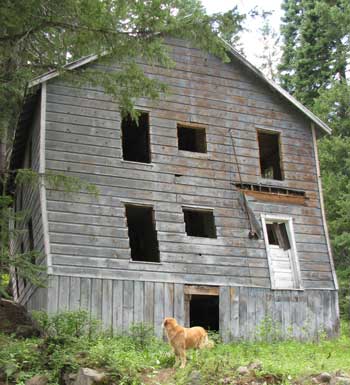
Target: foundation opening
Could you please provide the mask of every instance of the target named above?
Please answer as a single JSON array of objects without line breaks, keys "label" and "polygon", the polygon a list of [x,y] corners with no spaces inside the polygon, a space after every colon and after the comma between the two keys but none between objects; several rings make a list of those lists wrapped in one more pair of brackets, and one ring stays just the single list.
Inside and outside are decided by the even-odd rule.
[{"label": "foundation opening", "polygon": [[131,116],[128,115],[122,119],[121,129],[122,133],[122,141],[123,159],[125,160],[146,163],[151,163],[149,136],[149,113],[141,112],[137,120],[133,120]]},{"label": "foundation opening", "polygon": [[283,180],[281,165],[280,146],[280,134],[262,131],[258,131],[259,154],[260,158],[260,162],[261,176],[268,179]]},{"label": "foundation opening", "polygon": [[178,149],[182,150],[201,153],[207,153],[206,139],[206,135],[205,128],[193,127],[186,126],[182,125],[177,125],[178,141]]},{"label": "foundation opening", "polygon": [[130,247],[131,249],[131,259],[134,261],[155,262],[159,262],[159,252],[156,228],[155,229],[154,212],[152,207],[132,205],[126,205],[126,214]]},{"label": "foundation opening", "polygon": [[216,231],[213,212],[212,210],[193,209],[187,208],[183,208],[184,215],[185,227],[187,235],[191,236],[211,238],[216,238]]},{"label": "foundation opening", "polygon": [[190,327],[195,326],[201,326],[208,330],[215,331],[219,331],[219,296],[207,295],[191,295],[190,304]]}]

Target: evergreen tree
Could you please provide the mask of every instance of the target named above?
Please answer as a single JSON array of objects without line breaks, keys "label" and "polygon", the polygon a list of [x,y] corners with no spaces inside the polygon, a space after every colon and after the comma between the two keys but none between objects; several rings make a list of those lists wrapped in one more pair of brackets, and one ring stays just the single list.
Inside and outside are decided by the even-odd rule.
[{"label": "evergreen tree", "polygon": [[285,13],[282,19],[281,33],[283,38],[283,53],[281,63],[279,67],[281,85],[306,105],[311,108],[321,89],[326,89],[334,79],[345,79],[350,31],[348,27],[350,20],[350,3],[346,0],[284,0],[282,6]]}]

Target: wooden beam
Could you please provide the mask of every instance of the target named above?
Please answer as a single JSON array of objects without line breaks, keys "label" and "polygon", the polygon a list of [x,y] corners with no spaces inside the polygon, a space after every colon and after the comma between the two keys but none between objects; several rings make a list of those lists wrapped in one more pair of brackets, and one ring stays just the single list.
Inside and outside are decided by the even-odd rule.
[{"label": "wooden beam", "polygon": [[282,194],[266,192],[258,191],[242,190],[246,196],[247,195],[252,196],[258,200],[263,201],[278,203],[284,203],[298,205],[306,205],[306,199],[308,199],[304,196],[299,196],[286,194]]},{"label": "wooden beam", "polygon": [[218,296],[219,294],[219,287],[217,286],[210,286],[192,285],[185,285],[184,290],[184,294],[187,295],[205,295]]}]

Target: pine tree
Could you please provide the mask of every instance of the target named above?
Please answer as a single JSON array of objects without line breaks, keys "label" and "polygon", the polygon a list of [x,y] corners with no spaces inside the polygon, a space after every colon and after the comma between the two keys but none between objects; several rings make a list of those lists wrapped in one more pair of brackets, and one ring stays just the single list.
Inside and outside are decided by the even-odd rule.
[{"label": "pine tree", "polygon": [[281,85],[306,105],[311,108],[321,89],[326,89],[334,79],[344,79],[346,75],[346,62],[349,40],[350,5],[348,0],[284,0],[282,7],[285,13],[282,19],[281,33],[283,38],[283,51],[282,60],[279,68]]}]

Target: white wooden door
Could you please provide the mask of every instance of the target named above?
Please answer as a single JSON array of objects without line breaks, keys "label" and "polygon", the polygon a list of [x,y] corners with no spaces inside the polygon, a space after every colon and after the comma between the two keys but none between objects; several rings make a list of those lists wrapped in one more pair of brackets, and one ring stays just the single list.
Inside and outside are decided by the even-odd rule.
[{"label": "white wooden door", "polygon": [[268,245],[268,250],[270,257],[270,261],[272,269],[271,274],[272,272],[273,278],[274,286],[283,289],[291,289],[296,288],[296,285],[292,260],[292,249],[285,250],[277,245]]}]

